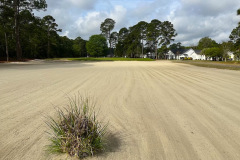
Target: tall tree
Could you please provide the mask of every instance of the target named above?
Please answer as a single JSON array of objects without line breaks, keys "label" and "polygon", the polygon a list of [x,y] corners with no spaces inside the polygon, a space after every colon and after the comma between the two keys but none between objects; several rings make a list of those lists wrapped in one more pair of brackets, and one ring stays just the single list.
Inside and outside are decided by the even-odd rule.
[{"label": "tall tree", "polygon": [[138,57],[140,56],[141,50],[141,43],[139,35],[138,29],[136,25],[133,26],[129,28],[129,33],[124,41],[124,44],[126,48],[126,52],[128,56],[129,57],[133,58]]},{"label": "tall tree", "polygon": [[121,28],[118,34],[118,41],[119,41],[123,42],[126,38],[129,33],[129,30],[128,29],[124,27],[125,28]]},{"label": "tall tree", "polygon": [[18,60],[21,60],[22,58],[22,52],[20,38],[20,26],[21,28],[19,21],[20,23],[20,12],[24,10],[27,10],[31,12],[34,10],[45,10],[47,7],[46,1],[44,0],[6,0],[9,2],[6,5],[10,7],[14,10],[14,16],[15,26],[14,24],[15,32],[16,50],[16,52]]},{"label": "tall tree", "polygon": [[142,52],[142,56],[143,58],[144,44],[145,39],[146,41],[147,31],[147,27],[148,23],[144,21],[141,21],[136,25],[137,29],[139,38],[141,42]]},{"label": "tall tree", "polygon": [[152,42],[153,45],[155,49],[155,54],[157,60],[158,57],[158,51],[157,53],[158,44],[159,38],[160,40],[161,32],[162,22],[156,19],[155,19],[151,21],[152,22],[148,24],[147,29],[147,40],[151,42]]},{"label": "tall tree", "polygon": [[222,54],[223,52],[223,57],[225,60],[226,63],[227,59],[228,57],[229,59],[229,54],[228,54],[231,50],[233,46],[233,43],[231,42],[224,42],[221,44]]},{"label": "tall tree", "polygon": [[115,21],[113,19],[109,18],[108,18],[103,22],[102,22],[100,27],[101,33],[108,41],[110,50],[110,55],[111,53],[111,47],[112,49],[111,43],[112,45],[111,40],[113,40],[109,37],[111,37],[111,32],[114,28],[115,24]]},{"label": "tall tree", "polygon": [[229,37],[232,42],[233,40],[233,43],[235,43],[239,40],[237,39],[240,39],[240,24],[234,29],[233,29]]},{"label": "tall tree", "polygon": [[[168,45],[172,42],[170,41],[174,41],[174,39],[173,38],[177,36],[177,33],[175,33],[175,29],[173,28],[173,24],[170,24],[172,23],[168,21],[164,21],[162,24],[161,31],[161,36],[160,40],[159,45],[164,46],[167,48],[167,44]],[[166,51],[165,53],[167,53]]]},{"label": "tall tree", "polygon": [[116,47],[118,40],[118,33],[116,32],[112,32],[110,36],[111,41],[110,39],[111,43],[112,48],[116,48]]},{"label": "tall tree", "polygon": [[170,44],[170,42],[174,40],[173,37],[177,36],[176,32],[175,34],[175,30],[172,25],[171,22],[167,21],[162,22],[156,19],[155,19],[151,21],[152,22],[148,24],[147,33],[147,37],[148,41],[151,41],[155,47],[155,51],[156,59],[158,59],[158,52],[157,50],[158,46],[166,46]]},{"label": "tall tree", "polygon": [[[237,15],[240,15],[240,9],[237,10]],[[240,21],[239,24],[240,26]]]},{"label": "tall tree", "polygon": [[73,46],[74,56],[79,57],[85,57],[87,56],[86,45],[86,41],[81,38],[82,37],[77,37],[73,42]]},{"label": "tall tree", "polygon": [[169,46],[169,48],[176,56],[175,55],[176,59],[180,54],[181,53],[182,53],[185,48],[186,47],[182,46],[180,42],[176,43],[173,43],[173,44]]},{"label": "tall tree", "polygon": [[5,50],[7,59],[7,63],[9,59],[9,55],[8,40],[8,34],[12,33],[11,32],[12,27],[13,23],[13,18],[12,20],[13,14],[13,10],[5,4],[9,1],[5,1],[1,0],[0,3],[0,23],[1,23],[0,27],[4,34],[5,44]]},{"label": "tall tree", "polygon": [[124,42],[125,42],[125,40],[127,37],[129,33],[129,30],[128,29],[124,27],[125,28],[121,28],[118,34],[118,42],[116,46],[116,50],[115,54],[116,56],[121,57],[126,56],[126,46]]},{"label": "tall tree", "polygon": [[50,37],[51,39],[51,33],[61,32],[62,31],[61,29],[57,29],[58,26],[55,22],[55,20],[52,16],[48,15],[44,17],[43,18],[43,23],[45,27],[47,32],[48,42],[47,49],[48,47],[47,51],[47,55],[49,59],[50,57],[50,48],[51,42]]},{"label": "tall tree", "polygon": [[23,10],[20,14],[20,18],[21,16],[19,23],[21,27],[20,30],[21,35],[20,39],[22,47],[22,53],[23,57],[33,58],[36,54],[34,50],[34,43],[38,42],[33,38],[39,38],[39,36],[36,37],[36,33],[37,33],[35,29],[37,27],[35,21],[36,23],[36,18],[33,13],[32,13],[27,10]]},{"label": "tall tree", "polygon": [[159,44],[161,44],[165,46],[170,45],[168,44],[172,43],[170,42],[175,40],[173,38],[177,36],[177,33],[176,33],[172,23],[168,21],[164,21],[162,24],[161,31],[161,35],[163,36],[161,36]]},{"label": "tall tree", "polygon": [[232,42],[234,43],[234,47],[233,48],[235,49],[233,49],[235,57],[239,60],[240,56],[240,23],[237,28],[233,29],[229,37]]}]

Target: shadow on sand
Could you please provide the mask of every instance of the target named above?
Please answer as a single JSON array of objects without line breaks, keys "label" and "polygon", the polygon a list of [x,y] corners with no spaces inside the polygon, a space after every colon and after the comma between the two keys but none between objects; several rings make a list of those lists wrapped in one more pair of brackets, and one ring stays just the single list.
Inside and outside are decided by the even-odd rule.
[{"label": "shadow on sand", "polygon": [[105,139],[105,150],[101,152],[96,154],[94,157],[99,157],[101,159],[103,158],[104,159],[110,155],[111,154],[115,152],[119,152],[120,150],[121,144],[122,146],[122,141],[120,137],[119,138],[120,134],[116,133],[108,133],[104,139]]}]

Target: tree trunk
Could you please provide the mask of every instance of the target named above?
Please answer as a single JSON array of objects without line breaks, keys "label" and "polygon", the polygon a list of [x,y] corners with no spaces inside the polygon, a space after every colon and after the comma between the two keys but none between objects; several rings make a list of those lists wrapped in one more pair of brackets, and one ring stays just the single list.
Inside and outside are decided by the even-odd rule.
[{"label": "tree trunk", "polygon": [[49,26],[48,29],[48,42],[47,53],[47,57],[50,58],[50,35]]},{"label": "tree trunk", "polygon": [[142,58],[144,58],[143,53],[144,48],[143,45],[143,39],[142,42]]},{"label": "tree trunk", "polygon": [[112,56],[111,45],[111,36],[110,38],[111,34],[110,29],[108,32],[109,44],[109,50],[110,56]]},{"label": "tree trunk", "polygon": [[19,0],[14,0],[14,11],[15,27],[15,33],[16,47],[16,51],[17,59],[20,60],[22,59],[22,53],[20,41],[19,25],[19,7],[18,3],[19,5]]},{"label": "tree trunk", "polygon": [[110,56],[112,56],[111,44],[111,40],[109,38],[109,46]]},{"label": "tree trunk", "polygon": [[155,46],[155,51],[156,61],[158,59],[157,50],[157,43]]},{"label": "tree trunk", "polygon": [[7,62],[9,61],[9,57],[8,48],[8,44],[7,35],[5,31],[5,40],[6,50]]}]

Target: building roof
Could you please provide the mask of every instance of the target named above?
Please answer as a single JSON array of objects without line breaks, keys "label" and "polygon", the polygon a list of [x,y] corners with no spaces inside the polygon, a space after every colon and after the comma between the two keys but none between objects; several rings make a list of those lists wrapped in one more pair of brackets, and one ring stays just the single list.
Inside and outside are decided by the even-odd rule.
[{"label": "building roof", "polygon": [[202,50],[198,50],[190,48],[191,49],[189,49],[182,53],[182,54],[186,54],[188,51],[192,51],[199,55],[200,55],[201,51]]}]

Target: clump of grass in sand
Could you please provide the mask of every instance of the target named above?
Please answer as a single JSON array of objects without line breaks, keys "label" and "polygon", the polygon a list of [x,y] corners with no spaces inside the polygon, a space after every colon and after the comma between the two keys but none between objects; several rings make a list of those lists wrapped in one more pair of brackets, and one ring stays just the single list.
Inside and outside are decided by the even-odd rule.
[{"label": "clump of grass in sand", "polygon": [[94,110],[94,105],[91,104],[87,98],[83,98],[79,96],[73,98],[69,98],[69,105],[63,110],[57,108],[58,118],[56,120],[50,116],[48,121],[46,122],[52,132],[47,132],[50,133],[50,137],[51,145],[47,146],[50,153],[67,153],[71,156],[76,156],[80,158],[80,159],[88,156],[92,156],[97,153],[104,150],[104,146],[103,137],[106,133],[106,129],[107,125],[101,125],[99,121],[97,121],[96,117],[96,113]]}]

